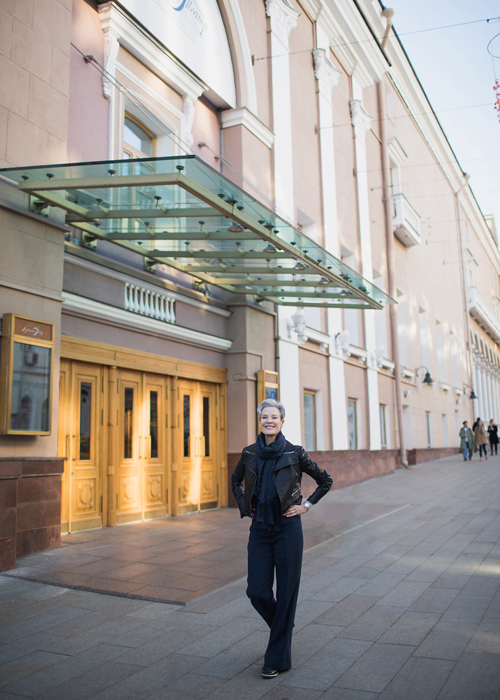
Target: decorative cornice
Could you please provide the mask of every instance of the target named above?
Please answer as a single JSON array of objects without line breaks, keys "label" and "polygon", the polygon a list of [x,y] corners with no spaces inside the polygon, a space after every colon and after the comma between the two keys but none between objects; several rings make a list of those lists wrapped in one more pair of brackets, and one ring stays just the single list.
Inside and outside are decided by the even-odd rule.
[{"label": "decorative cornice", "polygon": [[271,150],[274,142],[274,134],[250,111],[245,107],[237,109],[227,110],[221,112],[221,124],[223,129],[235,126],[243,126],[255,136]]},{"label": "decorative cornice", "polygon": [[[143,64],[184,97],[188,95],[193,102],[209,87],[205,84],[162,50],[153,42],[146,38],[137,25],[112,2],[98,5],[98,10],[102,28],[105,35],[110,34],[109,45],[110,59],[114,39]],[[112,71],[106,68],[111,73]]]},{"label": "decorative cornice", "polygon": [[288,51],[289,45],[289,38],[291,30],[296,27],[300,13],[294,10],[292,6],[285,0],[265,0],[266,8],[266,13],[271,21],[271,30]]},{"label": "decorative cornice", "polygon": [[363,141],[369,129],[370,131],[372,118],[365,109],[362,104],[361,100],[350,100],[350,106],[351,122],[355,130],[355,135]]},{"label": "decorative cornice", "polygon": [[341,72],[335,68],[328,56],[327,50],[319,48],[313,50],[314,68],[315,76],[318,81],[320,94],[321,94],[331,101],[331,93],[334,86],[338,84]]}]

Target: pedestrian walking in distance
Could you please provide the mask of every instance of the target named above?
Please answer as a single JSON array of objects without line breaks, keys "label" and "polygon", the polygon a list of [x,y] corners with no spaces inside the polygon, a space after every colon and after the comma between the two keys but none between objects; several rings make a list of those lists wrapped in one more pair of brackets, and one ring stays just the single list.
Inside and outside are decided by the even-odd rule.
[{"label": "pedestrian walking in distance", "polygon": [[493,451],[495,451],[495,455],[499,454],[498,453],[498,426],[495,424],[493,419],[491,418],[487,429],[490,446],[490,454],[493,455]]},{"label": "pedestrian walking in distance", "polygon": [[[328,492],[332,484],[332,478],[313,461],[301,446],[294,445],[287,441],[282,432],[285,416],[285,406],[272,399],[266,399],[257,408],[260,431],[256,443],[244,448],[231,479],[233,493],[240,509],[241,517],[248,516],[251,520],[248,548],[248,576],[247,594],[253,606],[270,627],[270,635],[262,670],[262,678],[272,678],[291,668],[291,642],[301,573],[303,542],[301,517]],[[312,477],[319,486],[303,503],[301,489],[301,479],[303,472]],[[275,571],[276,572],[276,599],[273,593]]]},{"label": "pedestrian walking in distance", "polygon": [[463,426],[459,432],[459,436],[461,440],[460,448],[462,451],[464,460],[467,461],[467,454],[469,460],[471,460],[474,447],[474,438],[472,430],[468,426],[468,422],[463,420]]},{"label": "pedestrian walking in distance", "polygon": [[[475,432],[478,425],[481,420],[479,416],[474,423],[473,422],[472,429],[473,435],[475,435]],[[475,444],[474,447],[474,452],[477,452],[478,448],[477,444]]]},{"label": "pedestrian walking in distance", "polygon": [[479,450],[480,460],[482,462],[482,457],[483,451],[486,460],[488,459],[486,446],[487,444],[487,439],[485,431],[484,426],[481,420],[478,420],[476,428],[474,432],[475,442]]}]

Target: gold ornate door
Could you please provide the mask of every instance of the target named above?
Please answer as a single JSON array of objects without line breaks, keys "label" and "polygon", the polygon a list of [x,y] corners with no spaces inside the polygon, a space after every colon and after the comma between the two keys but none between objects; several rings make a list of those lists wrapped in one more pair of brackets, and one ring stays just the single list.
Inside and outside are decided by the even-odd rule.
[{"label": "gold ornate door", "polygon": [[183,380],[179,380],[179,428],[180,479],[179,484],[179,513],[185,513],[218,507],[218,475],[216,457],[218,450],[217,437],[216,385]]},{"label": "gold ornate door", "polygon": [[102,526],[103,494],[102,464],[103,440],[103,369],[95,365],[69,362],[61,360],[60,391],[59,455],[66,457],[64,476],[63,474],[61,515],[62,533]]},{"label": "gold ornate door", "polygon": [[117,523],[164,517],[167,513],[168,492],[167,477],[167,462],[166,399],[167,385],[164,377],[122,370],[119,376],[118,452],[119,456],[118,478],[116,499],[117,507]]}]

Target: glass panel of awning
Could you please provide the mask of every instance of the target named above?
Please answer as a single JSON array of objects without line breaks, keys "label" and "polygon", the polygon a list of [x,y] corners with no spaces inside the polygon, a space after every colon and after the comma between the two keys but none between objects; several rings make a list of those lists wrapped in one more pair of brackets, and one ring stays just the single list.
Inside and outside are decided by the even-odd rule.
[{"label": "glass panel of awning", "polygon": [[161,262],[191,275],[200,283],[215,284],[233,293],[253,295],[257,301],[265,299],[282,305],[378,309],[394,301],[384,293],[285,220],[195,156],[174,157],[1,169],[0,174],[18,183],[18,187],[31,195],[33,201],[60,207],[66,211],[66,223],[82,230],[86,242],[98,239],[107,240],[139,253],[152,262]]}]

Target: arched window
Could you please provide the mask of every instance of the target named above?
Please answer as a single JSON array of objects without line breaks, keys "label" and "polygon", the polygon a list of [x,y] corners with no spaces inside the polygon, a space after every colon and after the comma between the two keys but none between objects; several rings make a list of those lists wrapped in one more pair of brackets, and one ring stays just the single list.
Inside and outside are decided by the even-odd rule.
[{"label": "arched window", "polygon": [[154,156],[154,136],[140,123],[128,115],[125,115],[123,129],[123,159],[147,158]]}]

